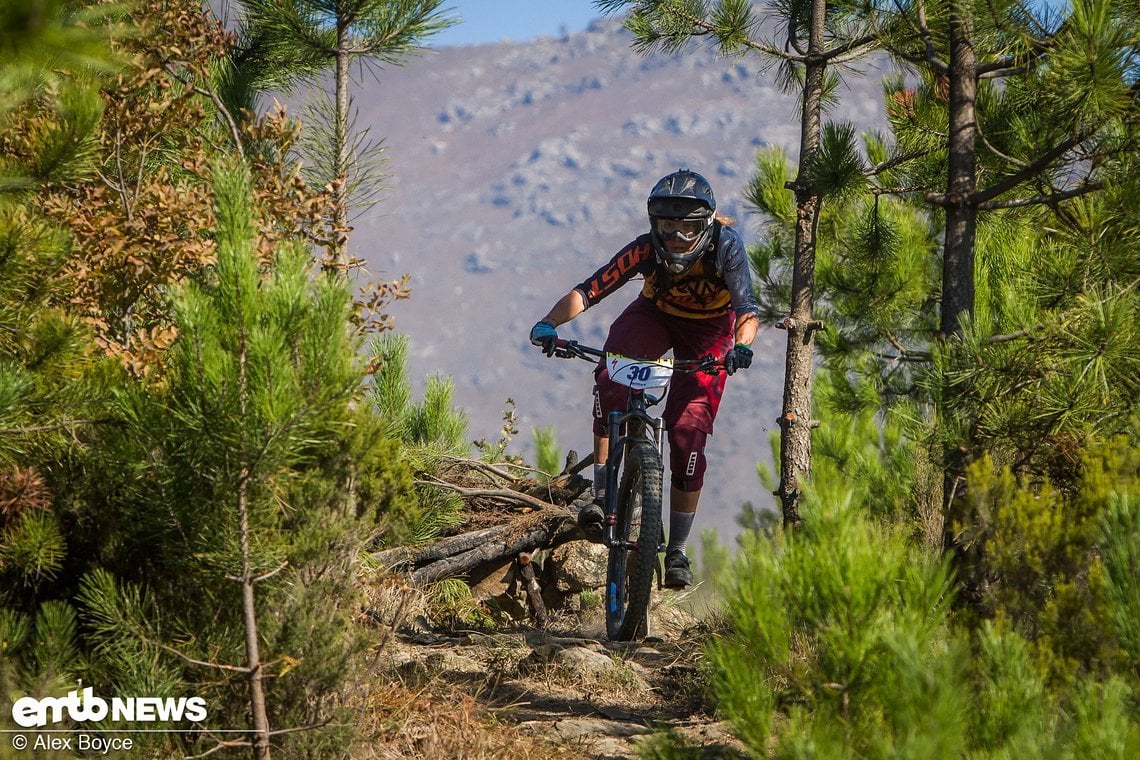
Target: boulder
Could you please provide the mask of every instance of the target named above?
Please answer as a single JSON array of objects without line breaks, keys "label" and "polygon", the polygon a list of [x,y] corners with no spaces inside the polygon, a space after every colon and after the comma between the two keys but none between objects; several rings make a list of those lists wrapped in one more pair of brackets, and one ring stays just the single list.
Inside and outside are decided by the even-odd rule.
[{"label": "boulder", "polygon": [[585,541],[571,541],[553,550],[547,561],[546,576],[558,591],[565,593],[576,593],[584,590],[604,587],[608,556],[607,549],[603,546]]}]

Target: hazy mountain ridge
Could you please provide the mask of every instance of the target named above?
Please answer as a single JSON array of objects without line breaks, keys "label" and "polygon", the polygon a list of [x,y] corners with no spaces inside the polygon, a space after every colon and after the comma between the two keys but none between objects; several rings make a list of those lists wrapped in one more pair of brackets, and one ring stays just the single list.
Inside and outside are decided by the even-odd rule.
[{"label": "hazy mountain ridge", "polygon": [[[520,432],[514,448],[528,450],[534,426],[556,426],[561,446],[585,453],[589,449],[590,365],[546,359],[526,341],[529,328],[553,302],[646,228],[645,197],[657,178],[684,165],[705,174],[713,184],[721,210],[735,217],[747,243],[754,238],[758,218],[747,213],[742,193],[752,173],[756,149],[766,145],[783,146],[794,159],[799,139],[796,98],[777,92],[771,75],[758,75],[759,63],[751,58],[722,59],[704,46],[680,55],[639,56],[617,20],[605,20],[562,38],[442,49],[365,79],[357,93],[358,121],[386,140],[393,178],[389,198],[356,221],[353,246],[375,274],[390,278],[409,273],[414,296],[391,309],[398,330],[411,338],[413,380],[436,372],[454,378],[457,403],[469,413],[474,437],[498,438],[506,398],[517,403]],[[742,502],[773,503],[754,475],[757,460],[770,460],[767,433],[779,412],[783,373],[784,333],[765,326],[757,341],[754,367],[731,380],[709,448],[710,464],[700,526],[733,533],[732,520]],[[852,78],[832,119],[846,119],[863,128],[882,126],[878,77]],[[562,333],[599,346],[612,319],[637,293],[632,285],[580,317]]]}]

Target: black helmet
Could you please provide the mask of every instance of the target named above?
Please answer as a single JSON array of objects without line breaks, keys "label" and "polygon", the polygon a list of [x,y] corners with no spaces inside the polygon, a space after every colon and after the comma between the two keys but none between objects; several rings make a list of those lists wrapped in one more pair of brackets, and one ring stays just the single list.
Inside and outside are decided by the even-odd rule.
[{"label": "black helmet", "polygon": [[[692,267],[704,252],[711,238],[716,207],[715,198],[710,184],[703,176],[687,169],[682,169],[660,179],[651,191],[647,203],[651,226],[652,243],[658,258],[672,274],[680,274]],[[672,253],[667,250],[666,241],[674,236],[692,244],[684,253]],[[689,234],[675,229],[677,221],[699,222]]]}]

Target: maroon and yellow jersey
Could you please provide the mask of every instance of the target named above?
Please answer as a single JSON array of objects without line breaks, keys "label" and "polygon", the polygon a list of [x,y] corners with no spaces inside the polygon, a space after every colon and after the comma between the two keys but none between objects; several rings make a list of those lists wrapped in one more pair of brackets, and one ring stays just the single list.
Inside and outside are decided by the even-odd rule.
[{"label": "maroon and yellow jersey", "polygon": [[752,288],[747,257],[740,237],[732,227],[722,226],[718,223],[710,249],[683,275],[671,275],[657,263],[650,234],[646,233],[622,248],[613,258],[577,287],[584,295],[588,308],[619,289],[637,275],[643,277],[642,296],[652,301],[663,311],[672,315],[698,319],[719,317],[733,310],[738,315],[758,312],[758,307]]}]

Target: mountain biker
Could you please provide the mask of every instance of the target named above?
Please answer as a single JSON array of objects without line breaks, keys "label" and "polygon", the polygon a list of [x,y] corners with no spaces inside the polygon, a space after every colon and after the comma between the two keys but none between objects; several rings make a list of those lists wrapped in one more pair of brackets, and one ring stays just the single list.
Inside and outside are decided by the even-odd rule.
[{"label": "mountain biker", "polygon": [[[724,371],[675,375],[663,415],[668,432],[671,477],[669,526],[664,585],[681,589],[693,582],[686,546],[700,497],[706,466],[704,447],[714,423],[727,376],[750,366],[754,354],[750,348],[759,327],[758,306],[752,291],[749,264],[742,240],[727,218],[717,214],[714,194],[708,181],[697,173],[684,168],[660,179],[649,194],[647,206],[651,230],[624,246],[611,260],[561,298],[531,330],[530,341],[552,355],[558,328],[639,275],[643,277],[642,291],[612,324],[603,350],[620,355],[659,358],[672,348],[675,359],[698,359],[710,355],[724,358]],[[603,360],[595,371],[593,426],[594,440],[594,502],[579,512],[578,523],[592,541],[601,541],[605,482],[604,467],[608,454],[606,421],[610,412],[624,408],[627,389],[609,379]]]}]

